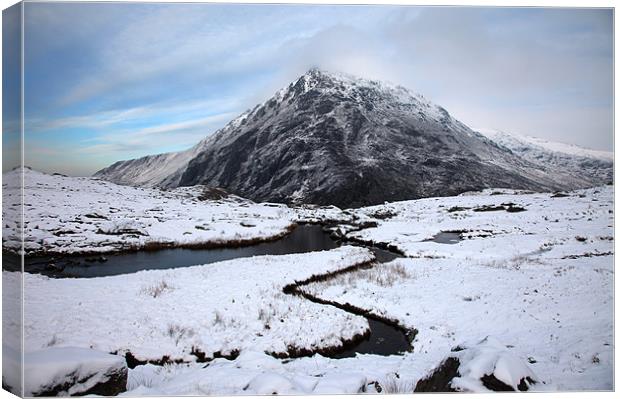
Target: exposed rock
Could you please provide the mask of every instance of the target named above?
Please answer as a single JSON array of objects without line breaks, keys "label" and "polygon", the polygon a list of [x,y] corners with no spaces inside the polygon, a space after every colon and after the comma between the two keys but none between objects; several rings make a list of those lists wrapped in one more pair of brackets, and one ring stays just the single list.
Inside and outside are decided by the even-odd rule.
[{"label": "exposed rock", "polygon": [[430,373],[430,375],[425,378],[418,381],[415,388],[414,392],[455,392],[456,390],[450,386],[452,380],[456,377],[460,376],[458,370],[460,363],[458,359],[454,357],[449,357],[438,367]]},{"label": "exposed rock", "polygon": [[454,391],[477,392],[483,392],[487,390],[496,391],[528,391],[531,385],[536,384],[538,380],[527,364],[508,350],[509,348],[501,344],[496,340],[488,337],[474,345],[459,345],[452,350],[453,353],[426,377],[418,381],[415,392],[449,392]]},{"label": "exposed rock", "polygon": [[[552,171],[523,159],[504,147],[500,146],[456,120],[444,109],[402,87],[313,69],[275,94],[272,98],[240,116],[190,150],[183,153],[165,154],[117,163],[98,172],[95,176],[118,183],[167,187],[202,185],[222,188],[236,195],[262,202],[333,204],[342,207],[354,207],[408,199],[450,195],[491,187],[507,187],[534,190],[561,190],[591,185],[591,181],[582,176],[572,176],[556,169]],[[153,169],[157,169],[157,177],[151,176]]]},{"label": "exposed rock", "polygon": [[127,378],[127,365],[123,357],[100,352],[90,349],[70,347],[54,347],[27,353],[24,356],[24,396],[64,396],[93,395],[114,396],[126,390]]},{"label": "exposed rock", "polygon": [[201,193],[198,197],[198,199],[202,201],[213,200],[218,200],[223,199],[229,197],[229,193],[224,190],[220,188],[214,188],[204,187]]}]

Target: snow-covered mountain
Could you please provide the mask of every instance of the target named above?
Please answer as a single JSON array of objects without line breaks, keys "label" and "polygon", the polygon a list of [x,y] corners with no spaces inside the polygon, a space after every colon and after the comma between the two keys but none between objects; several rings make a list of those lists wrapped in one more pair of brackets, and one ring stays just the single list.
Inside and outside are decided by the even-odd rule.
[{"label": "snow-covered mountain", "polygon": [[[182,170],[187,166],[188,162],[200,153],[204,148],[205,139],[193,147],[184,151],[145,156],[140,158],[124,161],[119,161],[104,169],[97,172],[94,176],[109,180],[118,184],[151,187],[162,185],[163,182],[168,181],[174,171]],[[167,185],[174,185],[171,182]]]},{"label": "snow-covered mountain", "polygon": [[455,119],[444,109],[401,86],[312,69],[269,99],[243,114],[190,150],[180,153],[157,155],[117,163],[96,173],[97,177],[123,184],[170,187],[200,184],[223,188],[235,194],[258,201],[295,202],[326,204],[351,207],[433,196],[444,196],[491,187],[505,187],[538,190],[555,190],[590,186],[594,182],[586,176],[572,174],[529,161],[503,146],[499,145]]},{"label": "snow-covered mountain", "polygon": [[481,133],[498,144],[507,148],[524,159],[541,166],[558,170],[564,170],[574,175],[584,177],[590,180],[595,184],[604,184],[613,181],[613,164],[614,156],[613,152],[594,150],[581,147],[575,145],[548,141],[540,138],[503,132],[498,130],[484,129],[476,129]]}]

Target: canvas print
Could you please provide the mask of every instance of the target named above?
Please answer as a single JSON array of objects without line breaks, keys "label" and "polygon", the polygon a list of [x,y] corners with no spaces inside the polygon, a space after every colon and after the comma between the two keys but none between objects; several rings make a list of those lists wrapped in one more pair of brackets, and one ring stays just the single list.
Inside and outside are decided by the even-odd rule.
[{"label": "canvas print", "polygon": [[614,341],[613,9],[381,5],[81,2],[22,2],[3,10],[2,337],[2,388],[18,396],[118,395],[145,396],[287,395],[529,391],[613,391]]}]

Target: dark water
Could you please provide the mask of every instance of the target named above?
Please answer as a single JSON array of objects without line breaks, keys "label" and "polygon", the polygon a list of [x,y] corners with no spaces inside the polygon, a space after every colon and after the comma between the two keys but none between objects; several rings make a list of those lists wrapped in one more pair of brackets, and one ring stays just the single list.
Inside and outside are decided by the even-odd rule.
[{"label": "dark water", "polygon": [[369,248],[373,253],[375,255],[376,259],[379,263],[386,263],[393,260],[397,258],[401,258],[403,256],[386,250],[374,247],[370,247],[372,248]]},{"label": "dark water", "polygon": [[[327,250],[339,247],[341,243],[333,240],[317,225],[301,225],[288,235],[278,240],[244,247],[211,249],[191,249],[177,248],[114,254],[56,257],[27,257],[25,268],[26,272],[37,273],[58,278],[75,277],[88,278],[131,273],[143,270],[166,269],[212,263],[232,259],[262,255],[279,255]],[[400,255],[378,248],[371,248],[379,262],[389,262]],[[20,270],[19,257],[14,256],[6,260],[3,266],[5,270]]]},{"label": "dark water", "polygon": [[462,241],[462,239],[460,233],[452,232],[441,232],[439,233],[433,237],[432,241],[435,242],[445,244],[455,244],[461,241]]},{"label": "dark water", "polygon": [[[343,244],[333,240],[319,225],[301,225],[288,235],[279,240],[245,247],[213,249],[166,249],[116,254],[106,254],[99,256],[38,257],[26,258],[25,270],[29,272],[38,273],[57,278],[70,277],[97,277],[132,273],[142,270],[165,269],[212,263],[226,260],[259,255],[280,255],[333,249]],[[369,337],[352,347],[329,357],[335,358],[354,357],[356,353],[365,354],[391,355],[401,353],[410,349],[409,341],[401,330],[391,325],[375,319],[367,318],[372,332]],[[371,248],[379,262],[385,263],[401,256],[380,248]],[[4,254],[3,269],[20,270],[19,257]]]},{"label": "dark water", "polygon": [[2,269],[9,271],[21,271],[21,256],[14,253],[7,252],[3,252],[2,257]]},{"label": "dark water", "polygon": [[43,274],[52,277],[97,277],[131,273],[143,270],[164,269],[206,264],[227,260],[258,255],[278,255],[325,250],[336,248],[340,245],[333,240],[316,225],[303,225],[297,227],[293,232],[279,240],[244,247],[234,248],[206,249],[187,249],[179,248],[106,255],[102,255],[106,260],[102,262],[99,256],[71,256],[59,258],[37,257],[26,259],[26,271]]},{"label": "dark water", "polygon": [[370,336],[353,347],[342,351],[328,357],[335,358],[340,358],[355,357],[356,354],[365,354],[390,355],[399,354],[407,351],[411,349],[409,341],[405,335],[400,329],[381,321],[367,317],[371,331]]}]

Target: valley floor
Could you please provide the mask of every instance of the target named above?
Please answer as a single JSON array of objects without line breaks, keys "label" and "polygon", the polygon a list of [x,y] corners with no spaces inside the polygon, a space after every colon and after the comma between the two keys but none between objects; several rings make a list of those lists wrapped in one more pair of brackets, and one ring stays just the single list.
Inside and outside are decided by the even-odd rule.
[{"label": "valley floor", "polygon": [[[122,186],[93,178],[78,178],[46,174],[25,168],[24,177],[24,250],[25,255],[52,254],[104,253],[122,251],[149,250],[171,247],[217,247],[256,243],[276,239],[288,233],[293,226],[294,213],[285,206],[278,204],[259,204],[231,195],[220,197],[219,193],[201,186],[185,187],[167,191],[163,190]],[[3,212],[11,214],[19,210],[21,192],[19,188],[21,181],[16,170],[3,175]],[[19,227],[15,222],[18,218],[5,217],[6,222],[3,226],[3,249],[21,250]]]},{"label": "valley floor", "polygon": [[[490,373],[514,389],[526,375],[536,381],[532,390],[613,390],[613,283],[614,277],[613,186],[557,194],[491,190],[452,197],[408,201],[350,210],[307,206],[296,208],[258,204],[232,197],[218,200],[198,200],[199,192],[188,189],[163,192],[118,186],[97,180],[50,176],[28,171],[26,253],[108,252],[123,249],[127,242],[139,248],[153,242],[175,245],[248,239],[269,239],[285,233],[296,222],[322,223],[346,243],[381,246],[401,253],[405,256],[382,264],[364,247],[347,245],[322,252],[245,258],[203,265],[94,278],[58,279],[24,273],[24,348],[29,352],[66,347],[92,348],[103,352],[128,353],[138,360],[180,360],[181,364],[139,365],[129,371],[126,395],[346,393],[367,392],[410,392],[449,356],[460,359],[459,376],[451,381],[453,390],[487,391],[479,378]],[[417,331],[410,352],[388,356],[362,354],[342,360],[316,355],[285,359],[275,357],[336,348],[368,331],[367,319],[330,305],[322,305],[285,292],[285,286],[306,281],[296,287],[304,294],[340,305],[350,305]],[[20,273],[3,271],[3,310],[19,302],[10,288],[19,285]],[[19,320],[4,310],[3,336],[18,337]],[[16,242],[5,225],[4,246],[16,248]],[[19,342],[4,341],[9,348],[19,347]]]}]

